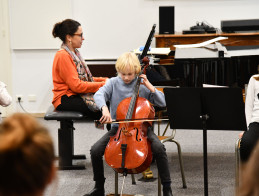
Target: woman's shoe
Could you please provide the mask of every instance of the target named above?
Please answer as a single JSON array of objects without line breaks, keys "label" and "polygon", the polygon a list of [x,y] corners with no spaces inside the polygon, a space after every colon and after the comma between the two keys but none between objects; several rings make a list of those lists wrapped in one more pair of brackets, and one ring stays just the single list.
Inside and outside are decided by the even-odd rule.
[{"label": "woman's shoe", "polygon": [[95,186],[90,192],[84,195],[85,196],[105,196],[104,182],[106,181],[99,181],[101,182],[96,181]]}]

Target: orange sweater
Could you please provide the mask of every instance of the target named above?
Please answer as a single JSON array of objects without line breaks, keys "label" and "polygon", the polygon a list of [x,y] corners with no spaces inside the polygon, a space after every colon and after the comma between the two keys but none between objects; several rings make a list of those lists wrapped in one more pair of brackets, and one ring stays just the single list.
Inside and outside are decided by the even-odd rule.
[{"label": "orange sweater", "polygon": [[105,84],[105,82],[106,78],[98,78],[94,77],[93,79],[97,82],[89,82],[83,81],[79,79],[78,74],[75,63],[74,63],[72,58],[66,51],[62,49],[57,52],[54,59],[52,71],[53,85],[54,86],[53,91],[53,97],[52,103],[56,109],[58,107],[57,106],[61,104],[61,97],[66,94],[69,98],[69,96],[83,93],[95,93],[99,88]]}]

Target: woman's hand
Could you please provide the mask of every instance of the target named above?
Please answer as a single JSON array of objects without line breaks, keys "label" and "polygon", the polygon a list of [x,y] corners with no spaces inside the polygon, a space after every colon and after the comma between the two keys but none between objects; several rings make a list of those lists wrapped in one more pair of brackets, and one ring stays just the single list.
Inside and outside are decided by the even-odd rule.
[{"label": "woman's hand", "polygon": [[112,122],[112,120],[111,115],[107,106],[103,106],[102,109],[102,116],[99,121],[101,122],[99,123],[103,123],[101,124]]},{"label": "woman's hand", "polygon": [[108,77],[104,79],[106,80],[104,81],[106,84],[109,79]]},{"label": "woman's hand", "polygon": [[141,77],[143,79],[141,83],[142,84],[146,86],[150,91],[154,93],[155,91],[155,87],[151,84],[147,78],[148,77],[144,74],[142,74],[138,77]]}]

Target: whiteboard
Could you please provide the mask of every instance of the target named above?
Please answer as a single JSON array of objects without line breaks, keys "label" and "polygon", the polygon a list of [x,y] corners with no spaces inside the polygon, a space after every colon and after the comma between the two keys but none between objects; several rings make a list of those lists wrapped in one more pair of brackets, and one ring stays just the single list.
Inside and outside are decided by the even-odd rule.
[{"label": "whiteboard", "polygon": [[10,20],[11,47],[11,49],[56,49],[60,48],[61,42],[59,38],[55,39],[52,35],[52,31],[54,24],[72,16],[71,5],[71,0],[9,0]]}]

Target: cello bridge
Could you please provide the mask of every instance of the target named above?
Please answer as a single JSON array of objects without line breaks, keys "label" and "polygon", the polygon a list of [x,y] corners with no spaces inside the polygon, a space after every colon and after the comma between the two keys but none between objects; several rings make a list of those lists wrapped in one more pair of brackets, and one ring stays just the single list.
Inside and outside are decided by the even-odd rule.
[{"label": "cello bridge", "polygon": [[130,137],[133,135],[127,130],[124,130],[122,131],[125,136]]}]

